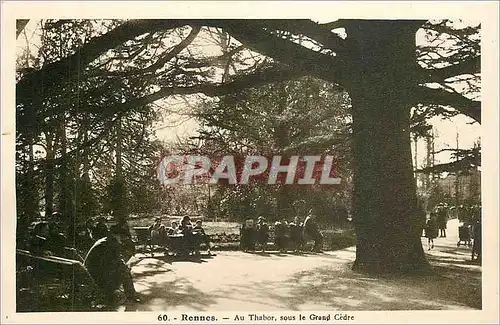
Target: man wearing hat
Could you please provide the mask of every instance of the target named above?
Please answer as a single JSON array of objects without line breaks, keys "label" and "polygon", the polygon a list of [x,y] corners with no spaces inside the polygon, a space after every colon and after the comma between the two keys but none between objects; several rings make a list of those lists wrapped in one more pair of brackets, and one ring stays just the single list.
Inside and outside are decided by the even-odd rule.
[{"label": "man wearing hat", "polygon": [[446,237],[447,219],[448,219],[447,214],[447,209],[445,205],[441,203],[439,203],[436,208],[437,223],[439,231],[439,237]]},{"label": "man wearing hat", "polygon": [[312,249],[312,251],[319,252],[321,252],[322,247],[323,243],[323,236],[319,230],[319,228],[316,222],[315,217],[312,213],[312,211],[310,211],[304,222],[303,229],[303,237],[306,243],[308,239],[310,239],[314,240],[314,245]]},{"label": "man wearing hat", "polygon": [[257,242],[260,246],[262,250],[264,253],[266,249],[269,236],[269,227],[265,221],[264,217],[260,216],[259,215],[256,226],[257,236]]},{"label": "man wearing hat", "polygon": [[109,235],[109,231],[108,227],[105,222],[107,220],[102,216],[98,218],[97,217],[97,221],[92,232],[93,240],[96,241]]},{"label": "man wearing hat", "polygon": [[253,251],[255,250],[256,238],[256,229],[254,225],[254,220],[252,219],[247,219],[243,224],[241,227],[240,232],[240,248],[245,252],[249,251]]}]

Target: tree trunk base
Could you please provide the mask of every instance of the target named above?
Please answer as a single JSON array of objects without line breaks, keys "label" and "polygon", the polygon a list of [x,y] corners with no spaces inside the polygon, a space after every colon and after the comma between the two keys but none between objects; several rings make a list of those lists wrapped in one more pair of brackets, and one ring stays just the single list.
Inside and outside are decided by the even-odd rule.
[{"label": "tree trunk base", "polygon": [[354,272],[374,275],[428,275],[433,273],[431,265],[424,259],[419,261],[413,261],[396,265],[387,264],[382,261],[372,262],[367,263],[356,260],[353,264],[352,269]]}]

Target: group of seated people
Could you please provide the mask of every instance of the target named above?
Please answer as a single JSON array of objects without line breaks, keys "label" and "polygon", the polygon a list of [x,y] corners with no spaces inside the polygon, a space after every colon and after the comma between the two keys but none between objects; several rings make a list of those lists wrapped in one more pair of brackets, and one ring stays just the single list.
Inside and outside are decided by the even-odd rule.
[{"label": "group of seated people", "polygon": [[[310,251],[321,252],[323,245],[323,237],[315,220],[314,215],[309,214],[303,222],[300,222],[299,217],[295,217],[292,222],[288,222],[284,219],[274,223],[274,244],[277,250],[285,253],[290,249],[294,252],[299,252],[303,250],[306,243],[310,240],[315,241]],[[255,251],[257,246],[264,253],[267,248],[269,239],[270,227],[261,215],[255,224],[253,219],[247,219],[240,229],[240,248],[244,251]]]},{"label": "group of seated people", "polygon": [[[102,217],[95,221],[89,220],[83,225],[69,225],[65,235],[58,223],[58,215],[53,215],[49,221],[37,221],[33,225],[25,247],[34,255],[47,256],[54,256],[75,259],[76,254],[81,253],[85,256],[82,260],[83,264],[102,294],[106,303],[111,303],[116,297],[116,290],[122,285],[127,301],[138,301],[130,270],[125,261],[124,253],[129,245],[127,239],[128,226],[125,222],[121,222],[109,228]],[[74,254],[69,256],[68,251]]]},{"label": "group of seated people", "polygon": [[206,234],[201,220],[196,220],[194,227],[189,216],[184,216],[181,221],[180,224],[172,221],[170,227],[166,227],[161,221],[160,217],[156,218],[154,223],[148,229],[150,234],[151,244],[161,246],[177,255],[196,255],[200,253],[201,244],[205,244],[208,254],[210,254],[210,237]]}]

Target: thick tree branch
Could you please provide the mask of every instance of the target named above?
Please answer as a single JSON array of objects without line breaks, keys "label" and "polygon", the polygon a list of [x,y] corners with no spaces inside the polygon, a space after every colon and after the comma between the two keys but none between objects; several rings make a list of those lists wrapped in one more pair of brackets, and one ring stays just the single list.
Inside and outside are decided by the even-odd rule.
[{"label": "thick tree branch", "polygon": [[55,86],[59,86],[61,81],[78,75],[84,70],[86,66],[108,50],[114,48],[128,40],[146,33],[151,33],[160,29],[168,29],[180,27],[186,25],[188,21],[182,20],[132,20],[125,23],[105,34],[94,38],[77,50],[76,53],[58,61],[46,65],[41,69],[27,74],[16,84],[16,93],[17,97],[21,97],[28,96],[35,93],[39,95],[44,92]]},{"label": "thick tree branch", "polygon": [[441,82],[449,78],[465,74],[470,74],[479,73],[481,70],[481,56],[477,56],[463,61],[457,64],[438,69],[421,69],[422,79],[423,82]]},{"label": "thick tree branch", "polygon": [[447,34],[460,40],[466,42],[470,42],[469,37],[471,35],[478,33],[481,27],[481,24],[474,26],[469,26],[465,28],[461,28],[457,29],[447,25],[447,21],[445,20],[437,24],[433,24],[428,22],[422,27],[426,29],[431,29],[441,34]]},{"label": "thick tree branch", "polygon": [[481,102],[477,101],[471,100],[457,93],[449,92],[443,89],[434,89],[426,87],[418,87],[414,94],[414,99],[419,103],[424,104],[428,104],[447,105],[453,107],[461,113],[470,117],[476,121],[480,123],[481,121]]},{"label": "thick tree branch", "polygon": [[344,19],[341,19],[331,22],[319,24],[321,26],[329,30],[333,30],[339,28],[345,28],[345,25],[348,20]]},{"label": "thick tree branch", "polygon": [[194,26],[189,35],[179,43],[174,46],[168,51],[162,54],[158,60],[152,64],[144,68],[130,71],[110,71],[102,70],[95,73],[92,75],[110,76],[127,77],[154,72],[157,70],[162,68],[167,63],[175,57],[190,44],[191,44],[198,34],[201,28],[198,26]]},{"label": "thick tree branch", "polygon": [[[295,69],[300,69],[310,74],[342,85],[347,78],[345,74],[345,66],[338,57],[334,57],[316,52],[294,43],[280,38],[271,34],[263,29],[264,25],[259,21],[249,20],[218,20],[216,21],[207,21],[206,23],[212,26],[221,27],[232,36],[245,45],[264,55],[268,56]],[[267,26],[268,29],[272,30],[272,26]]]},{"label": "thick tree branch", "polygon": [[273,67],[259,71],[251,75],[242,76],[230,82],[221,84],[204,84],[182,87],[165,87],[156,92],[153,93],[120,105],[120,110],[133,108],[148,104],[160,99],[173,95],[184,95],[202,93],[208,96],[221,96],[245,89],[266,84],[273,82],[283,81],[302,76],[305,75],[299,71]]},{"label": "thick tree branch", "polygon": [[416,170],[417,173],[422,173],[426,174],[435,173],[449,172],[456,173],[464,172],[472,170],[481,165],[481,159],[480,155],[470,155],[448,163],[439,164],[432,166]]},{"label": "thick tree branch", "polygon": [[[200,93],[210,96],[220,96],[248,88],[263,85],[273,82],[284,81],[306,75],[298,70],[291,70],[280,67],[271,67],[263,70],[258,70],[254,73],[250,75],[244,75],[237,78],[230,82],[219,84],[203,84],[181,87],[164,87],[154,93],[128,101],[124,103],[106,107],[105,110],[108,114],[113,114],[119,112],[123,112],[152,103],[160,99],[166,98],[173,95],[184,95]],[[42,121],[51,112],[45,111],[37,111],[36,121]],[[32,123],[36,124],[33,117],[29,119],[24,119],[25,123]],[[18,121],[18,126],[24,125],[22,122]]]},{"label": "thick tree branch", "polygon": [[30,19],[17,19],[16,22],[16,39],[22,32],[27,24],[28,24],[29,20]]},{"label": "thick tree branch", "polygon": [[291,20],[270,20],[258,21],[262,23],[264,28],[272,28],[284,31],[287,31],[293,34],[300,34],[308,37],[320,43],[337,53],[345,52],[345,42],[342,38],[335,34],[329,29],[323,25],[314,22],[310,20]]}]

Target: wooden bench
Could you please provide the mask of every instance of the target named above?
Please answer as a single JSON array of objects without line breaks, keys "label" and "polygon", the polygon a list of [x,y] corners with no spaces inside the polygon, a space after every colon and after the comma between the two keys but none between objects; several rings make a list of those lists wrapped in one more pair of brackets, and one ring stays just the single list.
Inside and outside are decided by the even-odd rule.
[{"label": "wooden bench", "polygon": [[147,252],[148,246],[152,255],[153,246],[152,248],[151,236],[150,232],[149,227],[135,227],[133,228],[136,238],[136,245],[142,246],[144,252]]},{"label": "wooden bench", "polygon": [[[83,305],[90,304],[92,299],[97,296],[98,291],[93,280],[85,267],[81,261],[50,255],[38,255],[26,250],[16,249],[16,265],[18,272],[17,278],[18,292],[26,292],[37,295],[41,295],[42,288],[47,288],[47,295],[39,299],[54,300],[60,297],[66,297],[68,302],[82,306]],[[36,311],[38,306],[28,306]],[[49,303],[40,300],[40,304]]]},{"label": "wooden bench", "polygon": [[[161,243],[153,243],[150,232],[149,227],[134,227],[133,229],[135,233],[137,239],[136,244],[142,246],[144,250],[143,253],[151,253],[151,256],[155,256],[153,250],[155,245],[157,245],[166,252],[169,252],[175,254],[184,253],[185,247],[185,242],[184,235],[181,234],[169,235],[166,236]],[[194,250],[199,249],[199,245],[195,245]],[[205,248],[209,250],[209,247]]]}]

